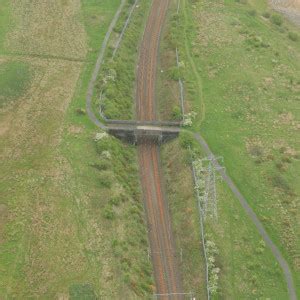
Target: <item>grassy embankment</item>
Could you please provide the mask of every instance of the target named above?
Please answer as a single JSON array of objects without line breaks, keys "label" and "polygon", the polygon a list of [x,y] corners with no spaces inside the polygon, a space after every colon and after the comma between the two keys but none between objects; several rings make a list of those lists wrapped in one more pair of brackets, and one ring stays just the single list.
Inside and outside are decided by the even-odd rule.
[{"label": "grassy embankment", "polygon": [[[136,68],[138,57],[138,47],[142,37],[151,2],[141,0],[134,10],[124,36],[114,58],[112,58],[113,52],[117,41],[118,35],[122,30],[125,22],[129,16],[125,12],[121,17],[115,29],[115,33],[110,40],[108,50],[105,57],[105,62],[103,66],[103,71],[99,76],[97,84],[93,103],[95,111],[99,111],[99,102],[101,102],[103,112],[108,119],[120,119],[127,120],[132,119],[135,115],[135,107],[134,103],[135,91]],[[102,96],[101,101],[99,99],[101,94]]]},{"label": "grassy embankment", "polygon": [[[83,2],[75,1],[61,5],[48,3],[31,4],[27,1],[10,3],[2,0],[0,7],[6,18],[2,18],[0,69],[10,76],[1,77],[1,100],[5,99],[1,112],[1,148],[0,257],[0,296],[6,298],[27,298],[36,297],[51,298],[71,296],[71,300],[95,295],[99,297],[136,299],[152,293],[151,266],[147,259],[148,243],[138,182],[137,165],[133,148],[122,144],[115,139],[106,137],[97,142],[93,140],[97,131],[85,115],[78,114],[85,106],[85,97],[87,86],[103,37],[120,1]],[[15,81],[23,74],[30,74],[29,79],[16,86]],[[4,33],[3,28],[9,28]]]},{"label": "grassy embankment", "polygon": [[[194,130],[201,130],[216,154],[224,156],[226,168],[259,215],[277,243],[276,232],[281,219],[281,229],[294,227],[295,234],[283,234],[282,238],[292,240],[296,243],[297,228],[296,211],[296,200],[297,188],[292,175],[298,167],[295,152],[293,157],[286,158],[287,152],[297,147],[295,140],[297,122],[294,109],[297,96],[297,66],[291,64],[291,60],[283,50],[284,45],[275,43],[284,40],[288,51],[297,57],[298,42],[291,39],[289,33],[295,31],[292,25],[285,23],[280,28],[267,18],[260,16],[266,12],[266,5],[259,2],[250,1],[252,6],[229,1],[225,4],[208,1],[199,1],[192,3],[182,0],[179,21],[179,30],[175,30],[177,19],[174,13],[171,23],[173,30],[164,36],[168,40],[162,54],[162,61],[165,61],[164,55],[171,56],[170,52],[179,46],[182,66],[181,73],[185,81],[187,108],[198,113],[194,121]],[[224,183],[218,183],[219,205],[219,218],[217,222],[208,219],[206,226],[209,239],[215,243],[219,252],[216,258],[216,264],[221,270],[219,274],[219,290],[215,298],[226,297],[235,299],[251,297],[265,297],[284,299],[288,296],[282,272],[271,253],[264,245],[254,226]],[[185,231],[176,224],[185,223],[190,232],[199,232],[191,178],[189,174],[189,166],[182,157],[186,157],[176,141],[164,149],[166,162],[165,169],[169,177],[169,199],[173,215],[178,243],[182,245],[190,245]],[[286,87],[285,96],[287,100],[283,103],[278,100],[279,87],[274,84],[255,89],[250,84],[266,83],[260,79],[267,77],[267,73],[278,65],[283,69],[286,63],[288,74],[280,72],[280,90]],[[265,144],[259,144],[250,149],[253,136],[264,137],[271,141],[270,130],[274,139],[286,139],[285,148],[269,148],[273,155],[268,157],[268,150]],[[284,196],[282,189],[274,187],[277,174],[280,182],[288,181],[288,185],[294,192]],[[278,123],[278,117],[287,115],[290,110],[293,116],[288,130],[287,124]],[[279,105],[283,111],[276,112],[277,119],[269,114]],[[191,254],[188,258],[190,265],[199,265]],[[175,78],[165,76],[165,87],[171,84],[166,81]],[[171,63],[168,70],[164,70],[166,74],[173,72]],[[297,266],[296,248],[294,248],[294,258]],[[249,104],[257,111],[251,112]],[[286,171],[280,170],[282,163]],[[268,127],[266,122],[271,122],[272,126]],[[269,93],[268,97],[263,97],[264,93]],[[250,86],[251,96],[247,95]],[[268,107],[268,115],[264,110]],[[161,103],[166,98],[160,98]],[[289,134],[282,135],[283,131]],[[247,152],[254,148],[252,153]],[[272,56],[278,57],[276,61]]]}]

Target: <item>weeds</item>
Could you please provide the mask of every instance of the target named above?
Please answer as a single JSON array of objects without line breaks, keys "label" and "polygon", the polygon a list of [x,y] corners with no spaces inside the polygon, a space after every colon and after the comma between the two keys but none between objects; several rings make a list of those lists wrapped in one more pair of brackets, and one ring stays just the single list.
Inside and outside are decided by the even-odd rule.
[{"label": "weeds", "polygon": [[[142,33],[144,20],[148,10],[149,4],[147,1],[141,1],[139,6],[135,10],[132,16],[132,19],[127,29],[120,47],[117,52],[116,56],[112,59],[112,51],[114,46],[112,40],[110,45],[111,49],[106,53],[106,62],[103,67],[103,70],[99,76],[97,85],[96,86],[96,94],[101,95],[101,103],[96,103],[101,105],[104,115],[109,119],[133,119],[133,114],[135,71],[135,66],[137,62],[138,46]],[[126,16],[124,16],[119,22],[116,32],[119,32],[122,28]]]},{"label": "weeds", "polygon": [[278,26],[281,26],[283,22],[283,20],[282,16],[277,14],[273,14],[270,19],[272,23]]},{"label": "weeds", "polygon": [[299,40],[299,35],[297,33],[293,32],[289,32],[288,35],[289,39],[295,42]]}]

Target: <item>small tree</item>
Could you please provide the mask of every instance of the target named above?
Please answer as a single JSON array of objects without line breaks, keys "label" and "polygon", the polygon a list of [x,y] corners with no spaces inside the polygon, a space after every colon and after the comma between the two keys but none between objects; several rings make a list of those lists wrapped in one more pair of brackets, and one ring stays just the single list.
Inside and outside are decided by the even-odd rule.
[{"label": "small tree", "polygon": [[278,26],[281,26],[283,22],[283,20],[281,16],[277,14],[273,15],[272,15],[271,19],[272,23]]},{"label": "small tree", "polygon": [[176,104],[173,108],[172,113],[172,119],[175,120],[180,120],[182,117],[181,110],[179,106],[177,105]]}]

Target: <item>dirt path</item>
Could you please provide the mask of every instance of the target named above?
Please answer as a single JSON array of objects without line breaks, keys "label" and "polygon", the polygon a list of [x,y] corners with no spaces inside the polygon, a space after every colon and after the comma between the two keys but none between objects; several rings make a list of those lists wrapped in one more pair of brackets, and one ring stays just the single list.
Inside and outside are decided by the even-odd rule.
[{"label": "dirt path", "polygon": [[[244,197],[240,192],[230,177],[224,171],[219,164],[217,160],[213,160],[215,165],[220,171],[220,173],[223,179],[227,184],[233,193],[237,198],[247,214],[250,218],[256,227],[266,244],[271,250],[281,267],[284,273],[287,284],[289,294],[291,300],[297,300],[297,298],[292,275],[289,266],[287,262],[284,258],[277,246],[275,245],[266,231],[263,225],[259,220],[257,216]],[[204,150],[207,156],[214,157],[214,156],[207,143],[200,134],[194,134],[196,139]]]},{"label": "dirt path", "polygon": [[[159,167],[159,147],[154,143],[149,142],[138,145],[138,151],[141,177],[144,199],[146,213],[149,230],[149,236],[154,273],[156,285],[156,293],[159,294],[158,299],[183,299],[182,293],[182,289],[177,262],[174,242],[172,234],[171,225],[167,202],[164,196],[161,180],[161,173]],[[155,103],[155,82],[160,35],[166,14],[169,2],[168,0],[154,0],[146,26],[140,50],[139,61],[137,73],[136,112],[138,120],[155,120],[156,116]]]}]

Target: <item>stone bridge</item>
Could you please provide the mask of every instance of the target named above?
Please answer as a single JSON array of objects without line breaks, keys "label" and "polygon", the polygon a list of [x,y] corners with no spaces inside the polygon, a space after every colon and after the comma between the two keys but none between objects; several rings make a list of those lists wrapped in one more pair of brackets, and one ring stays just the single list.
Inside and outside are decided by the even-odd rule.
[{"label": "stone bridge", "polygon": [[148,142],[155,142],[161,144],[166,142],[175,138],[179,135],[180,129],[180,122],[170,122],[148,121],[113,121],[115,122],[110,122],[106,125],[108,133],[122,140],[132,144],[143,143]]}]

